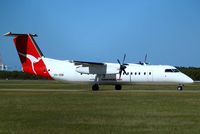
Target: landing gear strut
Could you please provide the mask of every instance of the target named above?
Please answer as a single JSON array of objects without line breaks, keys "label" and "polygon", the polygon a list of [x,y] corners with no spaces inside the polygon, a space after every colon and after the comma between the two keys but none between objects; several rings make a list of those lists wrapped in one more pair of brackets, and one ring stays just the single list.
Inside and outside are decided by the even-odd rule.
[{"label": "landing gear strut", "polygon": [[177,90],[182,91],[183,89],[183,85],[178,85],[177,88]]},{"label": "landing gear strut", "polygon": [[93,92],[94,91],[98,91],[99,89],[99,85],[98,84],[94,84],[92,87]]},{"label": "landing gear strut", "polygon": [[121,90],[122,88],[122,86],[120,85],[115,85],[115,90]]}]

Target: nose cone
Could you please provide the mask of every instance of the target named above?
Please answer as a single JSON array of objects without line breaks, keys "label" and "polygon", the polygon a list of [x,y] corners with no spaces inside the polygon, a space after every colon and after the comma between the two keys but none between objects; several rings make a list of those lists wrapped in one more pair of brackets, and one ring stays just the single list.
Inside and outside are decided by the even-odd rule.
[{"label": "nose cone", "polygon": [[183,82],[184,83],[188,84],[192,84],[194,82],[191,78],[186,75],[184,75]]}]

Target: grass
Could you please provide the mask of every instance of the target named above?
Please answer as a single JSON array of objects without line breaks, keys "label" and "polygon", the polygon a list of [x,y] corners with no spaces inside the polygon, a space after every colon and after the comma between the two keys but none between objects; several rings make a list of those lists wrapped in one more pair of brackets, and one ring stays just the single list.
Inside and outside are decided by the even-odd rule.
[{"label": "grass", "polygon": [[[124,89],[128,91],[126,92],[113,91],[113,86],[102,86],[102,92],[92,92],[89,85],[65,84],[53,81],[0,81],[0,133],[5,134],[81,134],[132,134],[136,133],[143,134],[153,134],[157,133],[162,134],[199,134],[200,130],[200,92],[136,92],[132,92],[129,90],[140,90],[145,89],[146,90],[168,89],[175,90],[176,86],[158,86],[152,85],[128,86],[124,86]],[[80,90],[75,92],[71,91],[61,92],[44,92],[40,91],[32,92],[17,92],[9,91],[9,89],[22,89],[84,89],[84,91]],[[200,84],[194,84],[192,85],[186,85],[184,90],[200,90]],[[7,91],[1,91],[1,89],[7,89]]]}]

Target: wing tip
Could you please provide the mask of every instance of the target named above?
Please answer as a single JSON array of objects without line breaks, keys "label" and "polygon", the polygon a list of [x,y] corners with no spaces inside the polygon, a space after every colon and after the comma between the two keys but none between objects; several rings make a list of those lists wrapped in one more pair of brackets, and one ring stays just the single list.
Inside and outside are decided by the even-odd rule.
[{"label": "wing tip", "polygon": [[8,33],[3,34],[3,36],[9,36],[13,33],[10,32],[6,32]]}]

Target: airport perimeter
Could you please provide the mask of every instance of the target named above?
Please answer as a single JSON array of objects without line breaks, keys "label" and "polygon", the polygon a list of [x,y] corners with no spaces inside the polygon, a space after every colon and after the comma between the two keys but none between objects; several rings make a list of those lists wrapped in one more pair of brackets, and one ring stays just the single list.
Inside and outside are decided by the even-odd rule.
[{"label": "airport perimeter", "polygon": [[131,134],[135,133],[144,134],[153,134],[157,133],[162,134],[198,134],[200,130],[200,83],[185,86],[183,91],[177,91],[176,86],[162,85],[131,85],[123,86],[124,90],[120,91],[115,91],[113,86],[101,86],[100,91],[95,92],[91,90],[91,85],[83,84],[69,84],[53,81],[20,81],[0,80],[0,133],[9,134],[48,134],[62,133],[71,134]]}]

